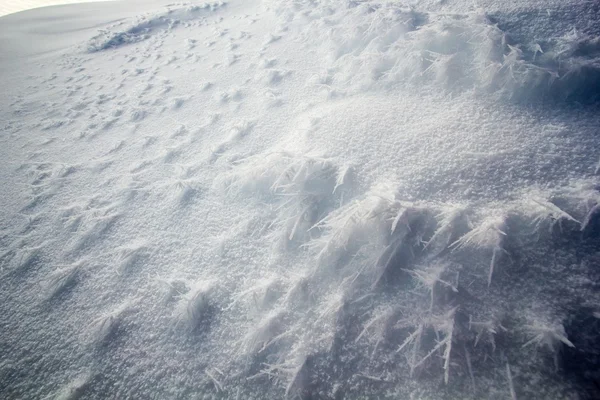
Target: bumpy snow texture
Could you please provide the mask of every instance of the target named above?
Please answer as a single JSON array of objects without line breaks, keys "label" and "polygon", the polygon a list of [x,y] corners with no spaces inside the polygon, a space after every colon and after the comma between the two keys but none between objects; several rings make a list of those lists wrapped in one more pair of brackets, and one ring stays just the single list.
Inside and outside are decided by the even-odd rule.
[{"label": "bumpy snow texture", "polygon": [[172,3],[134,0],[33,10],[0,19],[0,161],[0,398],[311,399],[598,399],[600,395],[600,5],[597,1],[531,0],[433,1],[269,0]]}]

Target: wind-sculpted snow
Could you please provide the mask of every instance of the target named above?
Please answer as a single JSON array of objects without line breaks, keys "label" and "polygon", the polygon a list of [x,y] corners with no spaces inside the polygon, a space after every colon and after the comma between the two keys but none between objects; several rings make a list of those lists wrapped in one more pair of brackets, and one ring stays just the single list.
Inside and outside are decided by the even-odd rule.
[{"label": "wind-sculpted snow", "polygon": [[145,40],[157,35],[161,37],[179,25],[188,25],[194,21],[200,19],[207,13],[212,12],[225,5],[225,2],[212,2],[173,8],[169,7],[168,11],[157,15],[150,14],[137,18],[135,22],[125,29],[120,28],[124,25],[127,26],[127,22],[122,21],[105,30],[100,31],[98,35],[91,39],[87,46],[88,52],[95,52],[109,49],[113,49],[121,46]]},{"label": "wind-sculpted snow", "polygon": [[64,32],[51,37],[73,43],[58,50],[2,59],[0,80],[7,93],[1,96],[0,176],[4,184],[0,197],[0,388],[1,398],[425,399],[597,399],[600,379],[600,215],[598,77],[600,55],[597,6],[589,2],[549,3],[481,1],[479,9],[458,2],[298,1],[267,0],[145,5],[124,2],[122,14],[107,3],[86,26],[82,15],[73,22],[56,9],[34,23],[23,15],[0,26],[0,47],[48,30],[49,21],[65,20]]},{"label": "wind-sculpted snow", "polygon": [[[480,369],[495,363],[485,360],[497,353],[504,359],[496,361],[500,372],[508,361],[525,375],[524,364],[537,371],[525,379],[532,379],[547,358],[558,368],[562,344],[574,349],[564,330],[571,321],[564,308],[572,290],[590,293],[583,281],[577,289],[558,280],[564,267],[549,266],[547,261],[560,259],[563,252],[571,253],[581,246],[594,246],[598,226],[585,234],[587,218],[600,194],[590,186],[562,189],[553,193],[531,192],[512,202],[475,204],[403,200],[394,183],[378,183],[364,195],[330,212],[313,202],[307,205],[316,211],[307,216],[303,207],[317,189],[333,188],[337,169],[326,160],[292,160],[280,168],[286,180],[277,177],[265,182],[266,174],[250,170],[235,177],[228,188],[246,189],[268,187],[277,195],[279,185],[293,185],[299,205],[283,195],[276,220],[291,221],[280,230],[290,242],[296,237],[304,237],[310,265],[296,283],[289,283],[272,310],[295,309],[289,303],[291,293],[297,293],[299,284],[312,300],[313,310],[307,312],[306,298],[300,300],[301,310],[284,329],[279,320],[275,332],[277,343],[270,336],[263,341],[275,360],[296,360],[273,366],[269,363],[252,378],[274,376],[286,382],[286,388],[307,396],[315,391],[331,390],[323,381],[349,381],[360,387],[366,381],[379,382],[379,387],[391,387],[401,377],[418,377],[422,383],[440,375],[446,383],[456,378],[466,386],[458,390],[479,392],[475,380],[494,380]],[[321,177],[324,172],[296,173],[305,165],[315,163],[330,174],[329,183],[310,189],[312,176]],[[297,387],[296,375],[288,376],[289,370],[309,374],[316,389],[309,385]],[[538,293],[535,286],[554,287],[552,300]],[[584,266],[584,270],[570,271],[570,279],[581,273],[589,278],[596,273]],[[545,305],[532,303],[531,290],[544,299]],[[317,222],[312,222],[317,213],[327,213]],[[269,161],[264,171],[273,171],[274,165]],[[538,347],[532,363],[526,361]],[[305,227],[298,232],[298,220],[302,221]],[[247,181],[241,188],[235,178]],[[336,369],[334,364],[344,362],[344,368]],[[543,283],[537,281],[538,274],[543,274]],[[308,351],[311,367],[305,364]],[[590,347],[582,351],[596,354]],[[546,391],[543,396],[558,396]],[[292,235],[287,236],[293,221]],[[356,360],[352,364],[341,360]]]},{"label": "wind-sculpted snow", "polygon": [[422,12],[417,9],[375,2],[356,2],[353,7],[330,14],[330,8],[307,7],[306,13],[291,13],[284,5],[286,19],[292,24],[299,19],[310,23],[300,28],[306,41],[324,31],[327,43],[325,56],[331,59],[336,78],[327,84],[341,90],[352,88],[359,91],[371,88],[378,89],[400,84],[415,89],[462,91],[473,88],[478,91],[495,92],[503,97],[517,100],[549,97],[562,100],[597,101],[600,84],[600,60],[598,32],[588,33],[572,28],[559,34],[545,37],[529,36],[518,37],[522,42],[515,41],[508,32],[501,29],[501,20],[519,20],[523,26],[538,20],[538,16],[530,15],[524,20],[519,10],[490,19],[482,9],[463,14],[444,12]]}]

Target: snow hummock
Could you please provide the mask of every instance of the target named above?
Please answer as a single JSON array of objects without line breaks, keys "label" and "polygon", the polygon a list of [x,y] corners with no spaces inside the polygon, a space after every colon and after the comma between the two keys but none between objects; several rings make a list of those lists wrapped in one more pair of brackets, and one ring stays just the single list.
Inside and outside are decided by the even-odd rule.
[{"label": "snow hummock", "polygon": [[0,19],[1,146],[0,241],[0,393],[6,398],[235,398],[594,399],[598,389],[600,293],[598,287],[600,216],[599,156],[600,11],[595,3],[521,0],[468,2],[347,0],[131,1],[36,9]]}]

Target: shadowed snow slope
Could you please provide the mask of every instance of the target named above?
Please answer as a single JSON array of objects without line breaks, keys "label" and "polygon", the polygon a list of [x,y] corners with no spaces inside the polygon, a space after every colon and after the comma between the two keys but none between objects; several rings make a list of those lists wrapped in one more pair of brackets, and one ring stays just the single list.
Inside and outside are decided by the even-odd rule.
[{"label": "shadowed snow slope", "polygon": [[34,10],[0,18],[0,180],[0,398],[477,399],[597,399],[600,391],[600,112],[600,7],[597,2],[566,1],[417,1],[301,0],[152,2],[135,0]]}]

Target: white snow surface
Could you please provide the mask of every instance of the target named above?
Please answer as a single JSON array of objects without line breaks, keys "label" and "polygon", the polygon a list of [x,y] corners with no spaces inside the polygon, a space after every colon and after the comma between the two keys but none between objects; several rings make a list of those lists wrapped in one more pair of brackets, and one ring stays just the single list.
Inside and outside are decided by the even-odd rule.
[{"label": "white snow surface", "polygon": [[43,8],[0,18],[0,182],[0,398],[444,399],[594,399],[598,395],[600,378],[600,181],[600,4],[592,1],[482,1],[270,0],[187,2],[135,0]]},{"label": "white snow surface", "polygon": [[42,7],[79,3],[95,1],[114,1],[112,0],[3,0],[0,6],[0,16],[2,16],[18,12],[32,9]]}]

